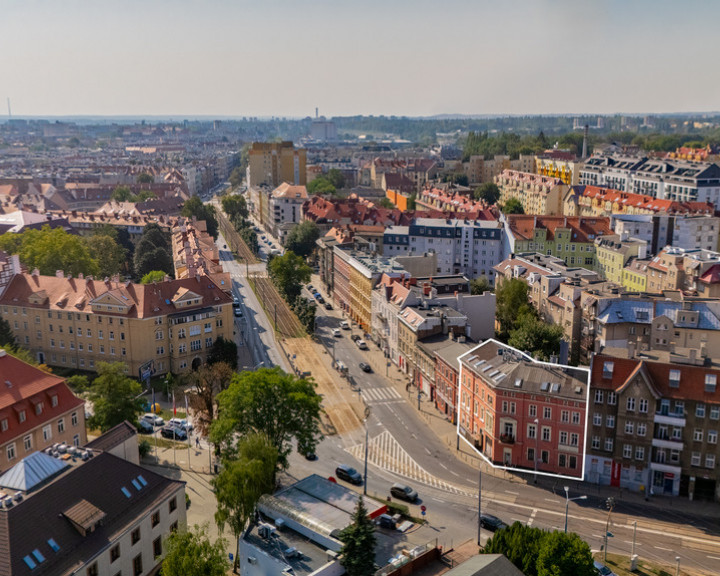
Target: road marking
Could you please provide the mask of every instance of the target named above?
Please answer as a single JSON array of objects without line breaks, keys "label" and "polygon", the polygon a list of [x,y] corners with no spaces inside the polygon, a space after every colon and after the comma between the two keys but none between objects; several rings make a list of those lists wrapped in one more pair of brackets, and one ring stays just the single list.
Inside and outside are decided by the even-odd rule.
[{"label": "road marking", "polygon": [[713,556],[707,555],[707,558],[715,560],[720,560],[720,557]]},{"label": "road marking", "polygon": [[425,447],[425,451],[426,451],[428,455],[432,455],[432,452],[428,449],[426,448],[428,447]]},{"label": "road marking", "polygon": [[504,492],[509,494],[518,495],[520,494],[517,492],[506,490]]},{"label": "road marking", "polygon": [[449,470],[451,474],[452,474],[458,477],[461,476],[458,473],[452,470]]},{"label": "road marking", "polygon": [[657,546],[653,546],[654,548],[666,551],[673,551],[673,549]]},{"label": "road marking", "polygon": [[533,523],[537,512],[538,511],[536,507],[532,512],[527,522],[527,526],[532,526]]},{"label": "road marking", "polygon": [[441,467],[447,470],[448,470],[447,466],[443,465],[445,464],[439,463],[438,463]]},{"label": "road marking", "polygon": [[557,503],[560,501],[553,499],[545,498],[544,500],[550,502]]},{"label": "road marking", "polygon": [[434,497],[432,497],[432,500],[442,503],[445,503],[445,501]]}]

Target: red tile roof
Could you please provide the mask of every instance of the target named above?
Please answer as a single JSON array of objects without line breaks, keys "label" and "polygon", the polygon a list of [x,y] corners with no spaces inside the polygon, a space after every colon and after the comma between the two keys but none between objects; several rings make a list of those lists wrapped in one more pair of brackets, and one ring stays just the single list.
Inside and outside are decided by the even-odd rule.
[{"label": "red tile roof", "polygon": [[708,284],[716,284],[720,283],[720,264],[716,264],[709,268],[698,280],[702,282]]},{"label": "red tile roof", "polygon": [[650,196],[632,193],[623,192],[619,190],[587,185],[583,187],[582,196],[589,198],[596,199],[601,202],[607,202],[616,203],[623,206],[655,212],[663,212],[683,214],[693,213],[694,214],[714,214],[714,206],[712,203],[698,202],[679,202],[670,200],[656,199]]},{"label": "red tile roof", "polygon": [[520,240],[532,240],[534,236],[534,229],[547,229],[547,240],[553,240],[557,229],[569,229],[573,232],[570,242],[592,243],[596,237],[612,233],[609,217],[573,217],[551,216],[515,215],[507,215],[508,223],[513,234]]}]

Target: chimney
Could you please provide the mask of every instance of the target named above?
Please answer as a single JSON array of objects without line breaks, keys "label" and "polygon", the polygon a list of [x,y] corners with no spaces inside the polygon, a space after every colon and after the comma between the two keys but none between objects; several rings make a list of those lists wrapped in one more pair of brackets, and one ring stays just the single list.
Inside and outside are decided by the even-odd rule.
[{"label": "chimney", "polygon": [[582,152],[582,159],[587,158],[587,145],[589,126],[586,124],[584,127],[583,141]]},{"label": "chimney", "polygon": [[424,296],[428,296],[430,294],[430,290],[431,286],[430,285],[427,281],[423,285],[423,294]]},{"label": "chimney", "polygon": [[455,296],[457,304],[457,309],[460,313],[464,311],[463,304],[463,296],[460,292],[456,291],[455,292]]}]

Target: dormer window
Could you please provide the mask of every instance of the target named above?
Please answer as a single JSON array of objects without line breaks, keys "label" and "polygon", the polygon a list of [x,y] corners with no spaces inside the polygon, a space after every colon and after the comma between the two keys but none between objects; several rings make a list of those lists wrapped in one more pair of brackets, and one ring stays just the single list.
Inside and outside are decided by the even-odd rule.
[{"label": "dormer window", "polygon": [[614,366],[614,362],[609,361],[605,361],[603,365],[603,372],[602,377],[605,379],[611,379],[613,375]]},{"label": "dormer window", "polygon": [[680,370],[671,369],[669,373],[669,383],[670,387],[675,388],[679,388],[680,380]]},{"label": "dormer window", "polygon": [[717,380],[717,376],[714,374],[706,374],[705,379],[705,392],[711,393],[715,393],[716,389]]}]

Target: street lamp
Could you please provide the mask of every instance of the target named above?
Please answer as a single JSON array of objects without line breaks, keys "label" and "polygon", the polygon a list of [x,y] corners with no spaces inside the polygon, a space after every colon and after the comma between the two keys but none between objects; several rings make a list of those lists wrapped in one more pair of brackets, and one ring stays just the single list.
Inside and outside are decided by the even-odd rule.
[{"label": "street lamp", "polygon": [[564,488],[566,495],[565,519],[565,526],[564,531],[566,535],[567,533],[568,518],[568,514],[569,502],[572,501],[579,500],[583,500],[587,499],[587,495],[584,495],[572,498],[569,497],[569,487],[565,486]]},{"label": "street lamp", "polygon": [[676,576],[679,576],[680,572],[680,557],[678,556],[677,555],[675,559],[676,561]]}]

